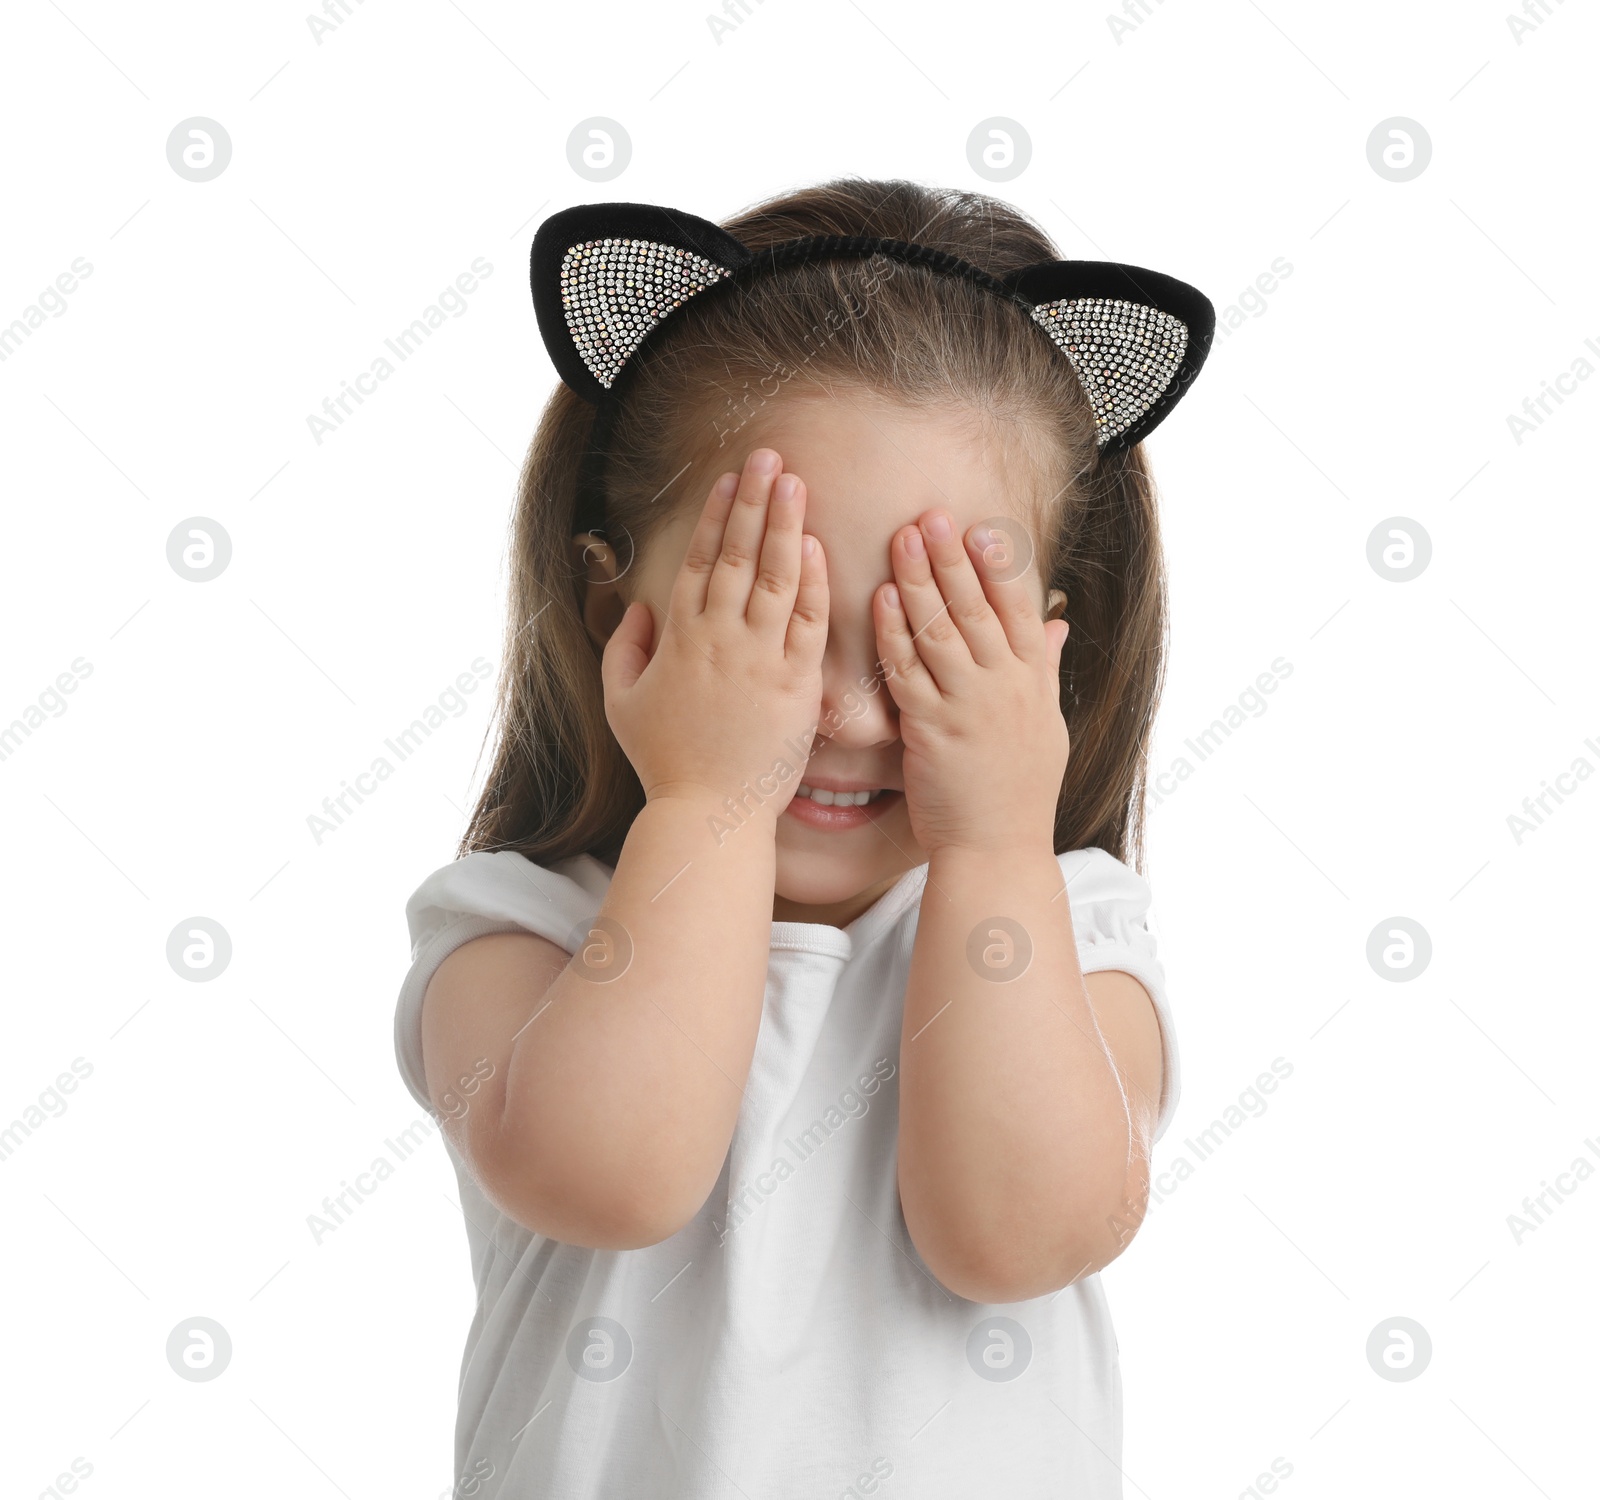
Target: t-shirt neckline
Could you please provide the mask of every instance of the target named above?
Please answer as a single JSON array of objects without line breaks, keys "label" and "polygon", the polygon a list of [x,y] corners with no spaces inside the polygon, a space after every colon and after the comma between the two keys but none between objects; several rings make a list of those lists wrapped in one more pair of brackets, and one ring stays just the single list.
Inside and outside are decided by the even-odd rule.
[{"label": "t-shirt neckline", "polygon": [[871,906],[843,928],[821,923],[773,920],[771,924],[771,948],[776,951],[803,951],[847,960],[870,944],[889,928],[919,894],[926,879],[929,865],[925,862],[903,872],[889,889]]}]

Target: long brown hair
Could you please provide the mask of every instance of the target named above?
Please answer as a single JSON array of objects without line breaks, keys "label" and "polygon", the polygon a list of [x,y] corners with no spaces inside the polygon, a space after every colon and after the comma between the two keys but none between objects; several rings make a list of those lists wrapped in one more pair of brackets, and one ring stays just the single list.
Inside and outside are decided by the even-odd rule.
[{"label": "long brown hair", "polygon": [[[714,454],[749,412],[790,379],[877,392],[909,407],[962,407],[1016,435],[1040,483],[1034,539],[1044,585],[1065,591],[1070,632],[1061,658],[1061,704],[1072,744],[1053,829],[1056,853],[1095,845],[1142,870],[1146,765],[1166,657],[1167,603],[1155,494],[1141,447],[1099,457],[1090,406],[1069,364],[1021,310],[966,280],[878,257],[825,261],[778,269],[733,295],[690,298],[649,340],[626,375],[626,400],[608,438],[605,499],[609,535],[629,537],[636,557],[677,507],[705,499],[682,482],[683,471],[741,466]],[[541,865],[586,852],[613,866],[644,797],[641,784],[607,724],[598,655],[583,625],[571,541],[580,461],[597,409],[559,382],[546,404],[523,467],[510,537],[509,614],[493,723],[493,764],[457,853],[515,849]],[[722,222],[725,229],[753,250],[807,235],[864,235],[909,241],[952,253],[996,276],[1060,255],[1042,229],[1015,208],[983,194],[891,181],[843,178],[779,196]]]}]

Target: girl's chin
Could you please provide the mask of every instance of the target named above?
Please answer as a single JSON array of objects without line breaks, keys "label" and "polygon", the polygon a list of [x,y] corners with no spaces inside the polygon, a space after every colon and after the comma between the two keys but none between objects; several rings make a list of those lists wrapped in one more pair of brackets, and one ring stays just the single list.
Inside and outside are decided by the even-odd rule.
[{"label": "girl's chin", "polygon": [[898,851],[893,851],[893,866],[886,872],[881,857],[874,859],[870,868],[863,862],[811,855],[809,851],[788,851],[779,855],[774,920],[820,923],[843,928],[867,910],[896,883],[911,865]]}]

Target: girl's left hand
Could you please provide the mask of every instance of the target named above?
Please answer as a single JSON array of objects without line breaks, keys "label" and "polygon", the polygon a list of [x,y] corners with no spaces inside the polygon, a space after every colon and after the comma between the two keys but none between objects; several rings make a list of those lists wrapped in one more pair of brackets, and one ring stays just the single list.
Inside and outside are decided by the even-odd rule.
[{"label": "girl's left hand", "polygon": [[935,508],[895,534],[889,547],[896,581],[879,587],[873,604],[877,643],[889,690],[899,710],[906,800],[913,836],[930,859],[939,849],[1011,850],[1052,846],[1056,806],[1070,751],[1068,730],[1060,708],[1059,664],[1068,629],[1064,620],[1041,620],[1029,572],[1010,578],[1011,542],[975,526],[964,539],[956,534],[950,512]]}]

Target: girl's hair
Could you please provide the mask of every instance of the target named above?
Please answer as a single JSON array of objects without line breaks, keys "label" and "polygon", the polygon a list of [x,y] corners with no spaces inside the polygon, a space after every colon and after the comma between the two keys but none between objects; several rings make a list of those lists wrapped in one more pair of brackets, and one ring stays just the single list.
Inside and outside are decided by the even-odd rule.
[{"label": "girl's hair", "polygon": [[[1072,746],[1053,826],[1056,853],[1095,845],[1142,870],[1147,759],[1166,655],[1167,607],[1155,494],[1141,447],[1099,455],[1090,405],[1068,361],[1023,310],[967,280],[881,257],[821,261],[772,271],[739,291],[689,299],[649,338],[624,374],[625,395],[607,444],[605,500],[609,536],[631,538],[636,558],[675,509],[705,498],[673,478],[742,466],[716,452],[766,400],[786,390],[871,393],[917,410],[962,411],[1004,439],[1038,481],[1033,533],[1043,585],[1065,591],[1070,632],[1061,657],[1061,704]],[[542,865],[586,852],[613,866],[645,795],[606,719],[598,653],[583,624],[572,538],[579,466],[597,409],[561,383],[547,402],[524,464],[510,539],[509,616],[495,711],[493,765],[458,851],[516,850]],[[771,199],[722,224],[753,251],[805,235],[862,235],[909,241],[952,253],[997,276],[1059,256],[1045,232],[1018,210],[985,195],[894,181],[842,178]]]}]

